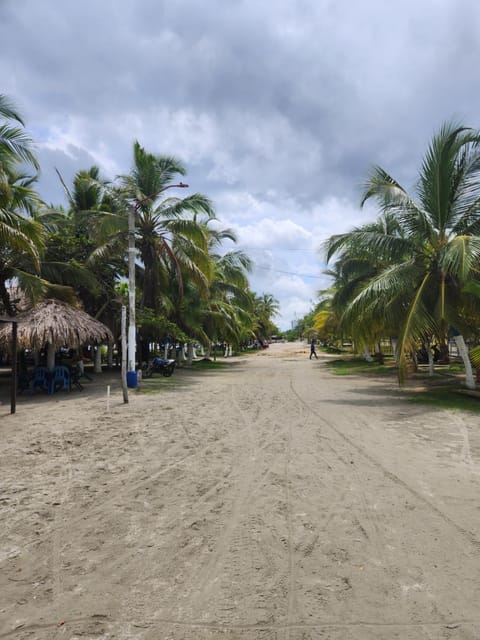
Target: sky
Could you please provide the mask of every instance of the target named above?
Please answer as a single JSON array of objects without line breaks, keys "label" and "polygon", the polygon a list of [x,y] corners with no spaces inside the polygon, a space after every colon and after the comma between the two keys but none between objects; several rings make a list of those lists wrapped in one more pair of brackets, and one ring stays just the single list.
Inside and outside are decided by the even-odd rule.
[{"label": "sky", "polygon": [[258,295],[271,294],[280,302],[280,314],[274,321],[284,331],[313,308],[320,292],[330,286],[322,243],[333,234],[344,233],[377,217],[374,205],[360,208],[361,191],[372,165],[380,165],[408,189],[413,191],[423,156],[432,137],[444,122],[451,120],[480,129],[478,65],[480,58],[480,2],[471,0],[225,0],[0,0],[0,91],[14,102],[35,142],[41,170],[37,191],[48,204],[66,204],[56,168],[70,186],[75,172],[97,165],[106,180],[131,171],[135,139],[150,153],[174,155],[185,165],[190,192],[199,192],[212,199],[220,224],[237,232],[237,244],[224,247],[244,250],[252,259],[251,287]]}]

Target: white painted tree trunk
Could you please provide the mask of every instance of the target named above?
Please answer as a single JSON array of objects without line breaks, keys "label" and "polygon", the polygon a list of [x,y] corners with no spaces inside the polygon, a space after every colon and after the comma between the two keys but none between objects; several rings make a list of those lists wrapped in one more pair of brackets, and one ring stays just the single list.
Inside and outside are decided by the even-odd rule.
[{"label": "white painted tree trunk", "polygon": [[431,349],[431,344],[429,339],[426,339],[424,343],[425,348],[427,353],[429,372],[429,376],[433,376],[434,374],[434,362],[433,353]]},{"label": "white painted tree trunk", "polygon": [[462,359],[465,369],[465,384],[468,389],[475,389],[476,386],[473,371],[468,352],[468,349],[465,343],[464,339],[462,335],[455,335],[454,338],[459,354]]},{"label": "white painted tree trunk", "polygon": [[412,349],[411,354],[413,363],[416,371],[418,367],[418,362],[417,353],[415,349]]},{"label": "white painted tree trunk", "polygon": [[94,361],[94,372],[96,373],[100,373],[102,372],[101,365],[101,348],[99,344],[95,352]]},{"label": "white painted tree trunk", "polygon": [[190,366],[192,365],[194,354],[194,348],[193,343],[188,343],[187,346],[187,365]]},{"label": "white painted tree trunk", "polygon": [[370,353],[369,349],[367,345],[365,345],[363,351],[363,355],[364,359],[368,362],[373,362],[373,358]]},{"label": "white painted tree trunk", "polygon": [[182,343],[180,346],[178,361],[179,359],[179,365],[182,365],[185,361],[186,360],[185,355],[185,345]]},{"label": "white painted tree trunk", "polygon": [[428,358],[429,375],[431,378],[434,374],[434,363],[433,354],[429,348],[427,352]]},{"label": "white painted tree trunk", "polygon": [[392,338],[391,341],[394,359],[396,364],[398,364],[399,360],[398,347],[398,339],[396,338]]}]

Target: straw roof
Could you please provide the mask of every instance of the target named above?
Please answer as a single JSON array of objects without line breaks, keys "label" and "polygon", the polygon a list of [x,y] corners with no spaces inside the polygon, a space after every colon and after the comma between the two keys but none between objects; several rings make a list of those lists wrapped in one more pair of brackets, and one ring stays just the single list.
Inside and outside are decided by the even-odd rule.
[{"label": "straw roof", "polygon": [[[113,342],[114,338],[109,328],[85,312],[59,300],[47,299],[30,309],[15,316],[17,323],[17,339],[19,348],[25,348],[33,350],[39,350],[48,344],[52,344],[56,348],[67,346],[71,348],[78,348],[87,344],[97,344]],[[7,325],[0,329],[0,344],[7,346],[11,339],[11,328]]]}]

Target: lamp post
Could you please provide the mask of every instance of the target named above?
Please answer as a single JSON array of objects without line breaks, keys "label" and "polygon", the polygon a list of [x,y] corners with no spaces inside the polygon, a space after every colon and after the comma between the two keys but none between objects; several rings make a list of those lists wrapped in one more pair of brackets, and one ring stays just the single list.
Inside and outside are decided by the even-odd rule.
[{"label": "lamp post", "polygon": [[178,184],[166,186],[136,202],[129,210],[128,223],[128,262],[129,284],[129,311],[128,344],[127,373],[135,372],[136,358],[136,311],[135,313],[136,301],[135,266],[136,257],[135,236],[135,217],[138,210],[142,204],[156,197],[165,190],[172,188],[186,188],[189,186],[181,182]]}]

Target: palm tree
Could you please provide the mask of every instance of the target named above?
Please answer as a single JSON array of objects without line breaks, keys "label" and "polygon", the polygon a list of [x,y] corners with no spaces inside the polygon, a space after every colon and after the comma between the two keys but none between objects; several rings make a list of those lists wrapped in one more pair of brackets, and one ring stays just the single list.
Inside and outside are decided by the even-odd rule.
[{"label": "palm tree", "polygon": [[[197,222],[197,216],[205,216],[209,219],[216,218],[211,202],[202,194],[195,194],[182,198],[165,196],[166,191],[175,187],[187,186],[182,183],[175,184],[176,176],[184,176],[186,171],[182,164],[174,157],[149,153],[135,141],[134,146],[134,165],[129,175],[120,176],[121,184],[112,194],[120,203],[119,215],[105,216],[105,220],[110,226],[110,241],[103,247],[102,251],[121,237],[126,240],[129,226],[127,222],[129,213],[135,212],[134,228],[135,236],[134,247],[139,249],[139,261],[135,263],[135,281],[141,289],[140,309],[165,321],[167,312],[172,306],[166,295],[173,278],[182,296],[185,274],[200,288],[206,289],[208,285],[210,262],[208,254],[208,240],[201,225]],[[117,223],[117,233],[112,233],[112,221]],[[144,336],[144,344],[148,344],[148,336]]]},{"label": "palm tree", "polygon": [[467,297],[465,286],[470,280],[477,278],[480,255],[480,134],[476,131],[447,122],[432,139],[421,167],[415,197],[410,196],[402,186],[380,167],[374,167],[365,187],[361,205],[373,197],[383,213],[392,214],[398,222],[400,233],[384,235],[364,230],[335,239],[331,244],[332,252],[340,249],[347,253],[353,242],[367,254],[374,256],[380,254],[386,262],[379,272],[367,280],[348,306],[347,316],[366,321],[376,318],[383,323],[398,317],[399,334],[400,378],[404,376],[407,354],[415,349],[416,343],[434,338],[441,342],[447,341],[449,332],[453,334],[465,365],[467,387],[475,387],[467,349],[461,332],[467,327],[463,311]]},{"label": "palm tree", "polygon": [[38,272],[40,268],[40,256],[44,241],[43,226],[31,217],[41,204],[40,198],[33,188],[36,177],[25,173],[22,169],[26,166],[36,170],[38,165],[32,149],[32,141],[23,128],[23,121],[13,105],[6,96],[0,94],[0,118],[4,119],[0,126],[0,298],[7,313],[12,315],[15,310],[11,302],[6,284],[16,278],[20,284],[34,286],[34,281],[31,277],[31,270]]},{"label": "palm tree", "polygon": [[199,286],[206,286],[207,279],[203,269],[208,268],[207,241],[202,226],[197,223],[196,215],[203,214],[210,218],[215,218],[214,208],[208,199],[200,194],[194,194],[184,198],[172,197],[164,197],[164,192],[174,186],[175,177],[186,175],[186,170],[178,160],[169,156],[156,156],[145,151],[138,142],[134,142],[134,166],[130,174],[122,177],[122,195],[136,207],[135,229],[142,268],[140,273],[142,288],[141,306],[160,311],[162,304],[162,293],[165,287],[165,281],[169,276],[169,267],[173,267],[181,291],[183,286],[182,269],[187,271]]},{"label": "palm tree", "polygon": [[[0,296],[7,313],[14,313],[14,308],[9,298],[7,283],[15,282],[32,303],[47,296],[73,301],[75,297],[73,286],[85,279],[85,273],[75,261],[78,257],[78,242],[75,253],[71,251],[73,234],[71,220],[64,211],[47,208],[33,187],[37,178],[19,171],[29,162],[31,168],[38,169],[38,164],[33,153],[31,140],[18,125],[24,125],[22,120],[12,105],[4,96],[0,96],[0,115],[15,121],[17,125],[11,125],[9,121],[0,126],[0,247]],[[93,279],[89,278],[88,284],[92,285]]]},{"label": "palm tree", "polygon": [[190,358],[193,352],[191,346],[193,342],[201,342],[208,350],[211,344],[220,340],[238,345],[246,317],[251,316],[250,297],[248,293],[248,281],[247,274],[251,268],[251,260],[241,251],[230,251],[220,254],[222,242],[227,239],[236,243],[235,233],[230,229],[210,226],[213,219],[195,215],[198,224],[202,226],[207,243],[209,266],[202,271],[208,276],[207,287],[199,287],[188,277],[188,273],[184,274],[184,293],[180,295],[174,272],[171,275],[168,299],[173,303],[170,318],[191,338],[188,342]]},{"label": "palm tree", "polygon": [[336,258],[335,265],[326,272],[334,281],[330,301],[331,308],[338,318],[340,333],[352,339],[357,347],[363,348],[366,360],[372,360],[369,347],[385,335],[398,336],[399,330],[397,313],[390,313],[385,309],[382,317],[374,306],[369,315],[369,307],[365,307],[361,315],[349,314],[349,306],[363,288],[390,265],[393,259],[403,261],[407,250],[402,241],[403,233],[400,224],[392,211],[386,211],[375,221],[354,229],[349,232],[330,237],[324,244],[328,263],[335,254]]},{"label": "palm tree", "polygon": [[318,292],[321,297],[313,312],[311,325],[305,332],[309,334],[314,333],[323,343],[332,346],[341,340],[341,330],[339,327],[339,314],[334,310],[333,301],[336,289],[332,288],[327,290]]},{"label": "palm tree", "polygon": [[0,94],[0,117],[5,120],[0,126],[0,172],[6,167],[12,168],[23,163],[37,169],[39,168],[35,155],[32,148],[32,140],[24,130],[24,123],[22,118],[16,109],[14,104],[9,100],[7,96]]},{"label": "palm tree", "polygon": [[214,266],[214,276],[209,288],[209,296],[203,307],[203,326],[212,343],[220,340],[236,347],[247,337],[254,338],[254,308],[248,282],[248,273],[251,268],[251,261],[243,251],[230,251],[222,255],[213,254]]},{"label": "palm tree", "polygon": [[[112,197],[108,182],[101,178],[98,167],[93,166],[88,170],[78,171],[74,177],[72,189],[69,189],[59,174],[60,179],[65,191],[69,207],[67,212],[56,211],[51,214],[51,232],[49,236],[43,270],[48,272],[54,278],[72,286],[81,300],[86,311],[108,323],[117,314],[118,304],[112,304],[118,297],[116,288],[118,277],[126,273],[126,265],[123,252],[118,249],[117,225],[121,219],[117,212],[118,202]],[[104,249],[103,235],[111,232],[113,222],[115,231],[108,251]],[[104,231],[108,220],[108,232]]]},{"label": "palm tree", "polygon": [[254,302],[257,325],[257,337],[261,340],[269,338],[276,329],[273,324],[272,319],[279,314],[280,305],[277,299],[271,294],[264,293],[260,296],[255,296]]}]

